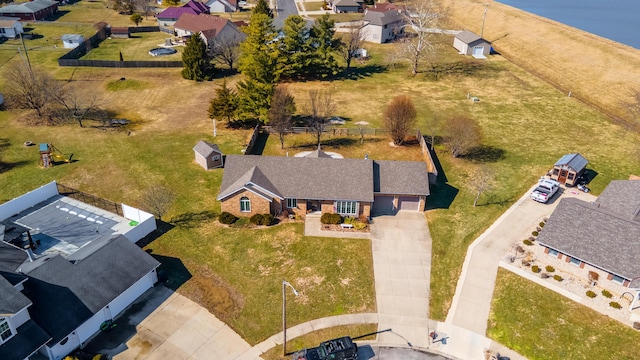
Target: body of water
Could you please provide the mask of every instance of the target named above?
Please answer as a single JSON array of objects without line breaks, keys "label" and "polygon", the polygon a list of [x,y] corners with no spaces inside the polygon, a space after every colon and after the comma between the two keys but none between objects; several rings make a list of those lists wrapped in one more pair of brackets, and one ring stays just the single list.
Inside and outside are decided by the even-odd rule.
[{"label": "body of water", "polygon": [[640,1],[636,0],[497,0],[498,2],[562,23],[591,33],[632,47],[640,50]]}]

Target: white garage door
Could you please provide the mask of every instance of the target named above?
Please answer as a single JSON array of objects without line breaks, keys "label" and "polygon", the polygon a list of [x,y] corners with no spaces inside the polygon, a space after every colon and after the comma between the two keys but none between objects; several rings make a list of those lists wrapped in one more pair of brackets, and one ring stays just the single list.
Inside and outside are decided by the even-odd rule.
[{"label": "white garage door", "polygon": [[401,210],[405,210],[418,211],[419,204],[420,202],[420,198],[416,196],[400,196],[398,202],[398,208]]},{"label": "white garage door", "polygon": [[473,55],[483,55],[484,49],[484,47],[482,46],[475,46],[473,50]]},{"label": "white garage door", "polygon": [[374,196],[373,211],[373,212],[378,213],[388,212],[393,210],[393,203],[394,197],[392,196]]}]

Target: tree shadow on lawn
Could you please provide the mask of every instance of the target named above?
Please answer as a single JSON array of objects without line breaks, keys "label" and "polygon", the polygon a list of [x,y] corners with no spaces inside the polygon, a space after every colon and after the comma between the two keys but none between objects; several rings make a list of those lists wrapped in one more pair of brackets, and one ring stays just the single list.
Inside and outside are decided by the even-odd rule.
[{"label": "tree shadow on lawn", "polygon": [[2,156],[3,152],[7,150],[11,144],[10,143],[9,139],[1,138],[0,139],[0,173],[6,172],[11,170],[11,169],[19,167],[27,164],[29,163],[26,161],[8,162],[2,160]]},{"label": "tree shadow on lawn", "polygon": [[461,156],[461,158],[472,161],[477,162],[496,162],[504,159],[506,154],[505,150],[491,146],[482,145],[471,149],[467,154]]},{"label": "tree shadow on lawn", "polygon": [[[339,137],[321,141],[321,147],[331,147],[337,149],[343,147],[347,147],[354,146],[361,141],[360,139]],[[318,145],[316,142],[308,142],[310,143],[299,144],[289,147],[295,149],[309,149],[313,150],[317,149]]]},{"label": "tree shadow on lawn", "polygon": [[387,71],[387,66],[376,64],[371,65],[366,65],[357,67],[353,67],[346,69],[342,72],[330,80],[357,80],[366,78],[371,76],[375,74],[382,73]]},{"label": "tree shadow on lawn", "polygon": [[176,226],[182,228],[193,228],[197,226],[202,222],[211,221],[217,218],[218,214],[213,211],[209,210],[198,212],[187,212],[176,216],[171,219],[171,225]]}]

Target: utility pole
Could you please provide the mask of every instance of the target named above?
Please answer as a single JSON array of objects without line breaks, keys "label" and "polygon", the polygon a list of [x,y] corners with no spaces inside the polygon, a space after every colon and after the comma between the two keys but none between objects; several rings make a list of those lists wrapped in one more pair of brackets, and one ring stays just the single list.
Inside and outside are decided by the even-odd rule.
[{"label": "utility pole", "polygon": [[482,38],[483,37],[483,33],[485,24],[486,16],[488,9],[488,5],[485,5],[485,9],[484,9],[482,25],[480,37]]}]

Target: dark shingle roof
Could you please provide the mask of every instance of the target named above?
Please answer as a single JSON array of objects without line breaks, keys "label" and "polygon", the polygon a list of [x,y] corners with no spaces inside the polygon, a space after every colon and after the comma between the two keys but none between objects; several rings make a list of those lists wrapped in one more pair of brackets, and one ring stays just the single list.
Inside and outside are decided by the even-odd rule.
[{"label": "dark shingle roof", "polygon": [[20,266],[27,258],[27,253],[24,251],[14,246],[4,242],[0,240],[0,271],[15,272]]},{"label": "dark shingle roof", "polygon": [[26,358],[47,343],[51,338],[37,323],[32,320],[29,320],[15,330],[17,334],[8,341],[0,346],[0,359],[5,360],[21,360]]},{"label": "dark shingle roof", "polygon": [[630,220],[628,216],[621,216],[595,204],[588,203],[574,198],[561,200],[538,237],[537,242],[628,279],[632,279],[640,276],[640,243],[640,223]]},{"label": "dark shingle roof", "polygon": [[30,308],[31,317],[57,341],[63,338],[140,279],[159,265],[157,261],[123,236],[119,236],[111,240],[92,254],[74,264],[60,255],[54,256],[26,274],[29,278],[24,284],[24,294],[35,302]]},{"label": "dark shingle roof", "polygon": [[335,6],[346,6],[351,7],[356,6],[354,7],[360,6],[360,4],[364,1],[360,0],[336,0],[334,3]]},{"label": "dark shingle roof", "polygon": [[197,15],[191,14],[182,14],[174,26],[175,28],[189,31],[195,33],[208,31],[209,36],[219,34],[226,25],[231,24],[234,26],[228,19],[217,16],[201,13]]},{"label": "dark shingle roof", "polygon": [[35,13],[39,11],[43,10],[58,4],[58,1],[46,0],[34,0],[34,1],[17,4],[13,4],[5,6],[0,9],[0,13]]},{"label": "dark shingle roof", "polygon": [[632,219],[636,221],[640,221],[640,181],[634,180],[615,180],[610,182],[595,202],[597,204],[602,208],[606,209],[609,211],[616,213],[625,218]]},{"label": "dark shingle roof", "polygon": [[366,11],[365,15],[363,19],[364,21],[369,23],[369,24],[381,26],[398,22],[403,20],[401,14],[396,10],[392,10],[383,12],[375,11]]},{"label": "dark shingle roof", "polygon": [[360,159],[341,159],[319,158],[263,156],[249,155],[228,155],[218,200],[222,199],[239,190],[246,182],[240,178],[246,179],[251,168],[256,167],[273,188],[276,193],[286,198],[365,201],[373,201],[373,178],[372,161]]},{"label": "dark shingle roof", "polygon": [[201,140],[194,146],[193,150],[199,154],[205,157],[207,157],[213,153],[214,152],[220,153],[221,155],[221,152],[216,144],[214,144]]},{"label": "dark shingle roof", "polygon": [[375,160],[373,165],[374,175],[374,192],[383,194],[414,195],[430,195],[428,174],[425,163],[421,162],[395,161],[385,161]]},{"label": "dark shingle roof", "polygon": [[18,290],[6,279],[2,276],[0,276],[0,317],[10,316],[30,305],[31,301]]},{"label": "dark shingle roof", "polygon": [[578,153],[572,154],[567,154],[562,157],[553,165],[557,167],[568,168],[575,170],[573,171],[579,172],[583,170],[586,166],[588,162],[582,155]]}]

